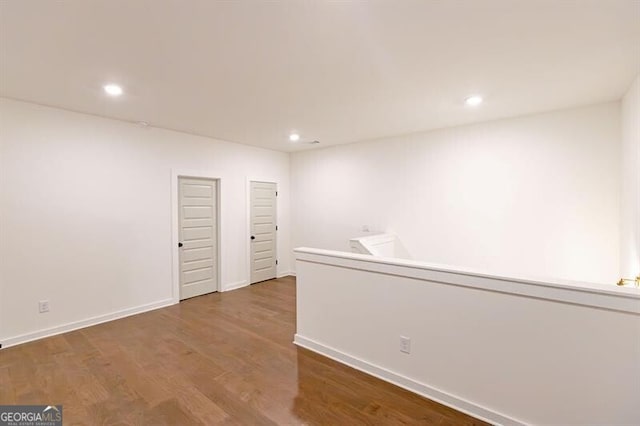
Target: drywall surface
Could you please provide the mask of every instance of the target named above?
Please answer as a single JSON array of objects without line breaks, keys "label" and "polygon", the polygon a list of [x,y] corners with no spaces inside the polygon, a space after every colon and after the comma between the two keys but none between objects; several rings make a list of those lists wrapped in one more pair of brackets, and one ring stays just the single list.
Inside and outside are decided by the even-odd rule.
[{"label": "drywall surface", "polygon": [[[280,258],[278,273],[284,274],[290,271],[289,218],[289,158],[288,154],[160,129],[86,115],[0,98],[0,343],[8,339],[16,342],[41,335],[46,330],[57,327],[67,328],[172,303],[172,171],[204,172],[220,178],[221,205],[221,290],[248,284],[247,178],[254,177],[276,181],[279,189],[278,206],[279,229],[278,240]],[[39,300],[50,300],[50,313],[38,314]]]},{"label": "drywall surface", "polygon": [[493,273],[517,276],[553,277],[594,282],[616,282],[619,274],[620,178],[620,103],[599,105],[460,127],[292,154],[291,172],[293,245],[348,251],[350,238],[368,235],[360,230],[366,224],[372,233],[388,231],[396,233],[414,259],[478,269]]},{"label": "drywall surface", "polygon": [[640,74],[635,80],[622,102],[622,183],[621,226],[621,276],[630,279],[640,274]]},{"label": "drywall surface", "polygon": [[[640,290],[633,288],[620,288],[614,285],[574,285],[570,283],[534,283],[422,265],[417,262],[303,248],[297,250],[297,326],[296,343],[495,424],[570,425],[628,425],[640,423],[637,396],[640,390]],[[410,353],[400,352],[401,335],[410,339]]]}]

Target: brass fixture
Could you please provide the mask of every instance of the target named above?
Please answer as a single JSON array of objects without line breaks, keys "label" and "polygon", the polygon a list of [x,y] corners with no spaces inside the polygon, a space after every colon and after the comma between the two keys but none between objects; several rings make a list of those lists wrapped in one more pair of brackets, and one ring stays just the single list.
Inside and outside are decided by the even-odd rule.
[{"label": "brass fixture", "polygon": [[617,283],[618,286],[622,286],[626,283],[624,282],[634,282],[636,287],[640,287],[640,275],[639,275],[634,279],[629,279],[621,278]]}]

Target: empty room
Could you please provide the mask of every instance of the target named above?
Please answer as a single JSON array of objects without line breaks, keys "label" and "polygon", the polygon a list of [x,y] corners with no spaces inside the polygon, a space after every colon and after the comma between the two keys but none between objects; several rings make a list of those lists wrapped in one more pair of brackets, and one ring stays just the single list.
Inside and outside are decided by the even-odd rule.
[{"label": "empty room", "polygon": [[0,0],[0,426],[111,425],[640,425],[640,0],[236,0]]}]

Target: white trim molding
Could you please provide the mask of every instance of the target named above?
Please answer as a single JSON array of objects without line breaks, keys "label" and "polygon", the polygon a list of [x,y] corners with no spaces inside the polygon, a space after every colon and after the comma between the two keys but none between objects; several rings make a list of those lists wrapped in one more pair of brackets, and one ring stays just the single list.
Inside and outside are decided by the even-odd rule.
[{"label": "white trim molding", "polygon": [[247,287],[249,284],[248,280],[243,280],[235,282],[227,284],[226,284],[222,290],[223,292],[230,291],[238,289],[245,287]]},{"label": "white trim molding", "polygon": [[126,309],[85,319],[56,326],[35,332],[29,333],[8,338],[2,341],[2,349],[24,343],[88,327],[115,320],[170,306],[174,304],[173,298],[163,300]]},{"label": "white trim molding", "polygon": [[312,351],[358,370],[385,381],[467,414],[495,425],[523,426],[527,424],[510,417],[451,394],[445,392],[371,363],[295,333],[293,344]]},{"label": "white trim molding", "polygon": [[418,261],[310,248],[295,248],[296,261],[328,265],[418,279],[443,284],[473,288],[483,290],[593,307],[640,315],[640,288],[630,287],[622,287],[611,284],[582,283],[556,279],[545,280],[524,278],[516,278],[485,273],[466,268],[461,268]]}]

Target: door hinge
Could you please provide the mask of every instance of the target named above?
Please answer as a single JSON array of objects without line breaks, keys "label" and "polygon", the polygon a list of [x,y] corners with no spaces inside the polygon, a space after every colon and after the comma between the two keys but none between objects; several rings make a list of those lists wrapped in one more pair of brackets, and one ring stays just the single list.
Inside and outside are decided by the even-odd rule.
[{"label": "door hinge", "polygon": [[278,265],[278,260],[276,260],[276,265]]},{"label": "door hinge", "polygon": [[275,230],[278,231],[278,227],[276,224]]},{"label": "door hinge", "polygon": [[278,191],[276,191],[275,194],[276,198],[278,195]]}]

